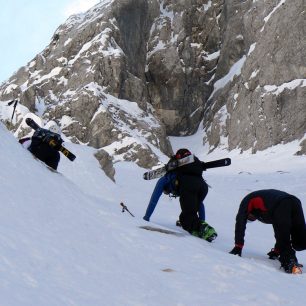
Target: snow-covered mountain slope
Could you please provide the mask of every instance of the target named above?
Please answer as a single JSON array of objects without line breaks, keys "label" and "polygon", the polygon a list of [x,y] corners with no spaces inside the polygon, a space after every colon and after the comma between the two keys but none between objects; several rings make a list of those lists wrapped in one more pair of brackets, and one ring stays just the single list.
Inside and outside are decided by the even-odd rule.
[{"label": "snow-covered mountain slope", "polygon": [[[217,229],[219,236],[213,244],[193,237],[186,233],[181,237],[145,231],[138,226],[149,224],[141,219],[156,181],[148,182],[142,179],[143,170],[131,163],[124,162],[116,164],[116,185],[100,171],[93,155],[95,150],[84,146],[67,143],[67,147],[78,156],[74,163],[62,157],[58,173],[51,172],[40,162],[34,159],[1,124],[0,186],[0,306],[25,306],[42,305],[46,306],[155,305],[163,306],[188,305],[304,305],[306,274],[298,276],[288,275],[279,270],[279,263],[268,260],[265,254],[274,244],[271,226],[255,223],[247,228],[246,246],[242,258],[227,254],[233,245],[234,220],[240,200],[248,191],[264,188],[279,188],[295,194],[305,203],[306,199],[304,166],[306,157],[291,156],[295,148],[281,146],[255,155],[231,153],[232,165],[226,168],[212,169],[204,174],[211,188],[205,202],[208,222]],[[157,207],[150,224],[182,232],[184,231],[174,225],[179,213],[178,200],[170,200],[164,195]],[[228,151],[220,151],[208,156],[196,149],[198,135],[190,138],[171,139],[174,147],[189,146],[203,161],[228,156]],[[119,202],[123,200],[135,217],[121,211]],[[298,255],[300,262],[306,263],[306,253],[301,251]]]},{"label": "snow-covered mountain slope", "polygon": [[[158,163],[157,156],[160,152],[170,156],[171,150],[167,135],[191,135],[196,131],[200,123],[204,123],[202,137],[213,149],[222,145],[225,138],[229,149],[235,149],[259,151],[280,143],[288,143],[299,138],[302,146],[302,153],[306,153],[305,98],[306,94],[305,63],[305,5],[303,0],[226,0],[182,0],[178,1],[170,0],[103,0],[85,13],[72,16],[56,30],[48,46],[0,86],[0,120],[9,126],[9,119],[1,115],[9,100],[18,98],[23,106],[46,121],[57,120],[66,134],[74,143],[85,144],[105,151],[115,163],[119,155],[127,161],[136,161],[141,167],[150,167]],[[10,129],[17,130],[22,119],[22,113],[17,109],[16,119]],[[108,149],[114,142],[118,151],[109,153]]]}]

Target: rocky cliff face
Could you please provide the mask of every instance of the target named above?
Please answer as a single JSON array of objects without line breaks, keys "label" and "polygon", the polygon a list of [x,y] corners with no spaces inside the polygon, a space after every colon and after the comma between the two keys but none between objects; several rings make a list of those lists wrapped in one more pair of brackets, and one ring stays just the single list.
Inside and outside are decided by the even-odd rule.
[{"label": "rocky cliff face", "polygon": [[305,2],[298,0],[288,1],[282,0],[280,1],[226,1],[223,8],[224,27],[221,52],[216,74],[218,79],[214,84],[214,91],[207,105],[205,119],[206,140],[214,147],[219,145],[222,141],[222,135],[226,137],[229,149],[238,148],[244,150],[251,149],[255,152],[280,143],[284,143],[303,138],[306,130],[305,114],[306,110],[306,67],[305,63],[306,53],[306,33]]},{"label": "rocky cliff face", "polygon": [[[22,104],[32,112],[39,113],[45,121],[54,119],[60,122],[64,133],[74,142],[86,144],[105,151],[113,157],[113,161],[124,159],[136,161],[141,167],[150,167],[158,162],[156,152],[160,151],[166,154],[171,154],[172,150],[163,125],[148,100],[145,76],[146,44],[150,30],[150,26],[159,11],[159,6],[155,1],[155,8],[146,1],[102,1],[86,13],[69,18],[66,23],[60,26],[55,33],[50,44],[26,66],[22,68],[1,87],[0,98],[2,102],[18,96]],[[106,154],[97,154],[101,157]]]},{"label": "rocky cliff face", "polygon": [[[135,161],[141,166],[150,167],[158,162],[157,153],[171,154],[172,150],[167,135],[188,135],[194,133],[202,121],[204,126],[203,141],[209,143],[212,149],[223,144],[230,148],[261,150],[275,144],[302,138],[306,130],[305,115],[306,111],[305,96],[306,81],[305,52],[305,0],[215,0],[104,0],[84,14],[73,16],[57,29],[49,45],[29,63],[21,69],[0,87],[0,99],[2,107],[11,99],[18,97],[26,109],[39,115],[45,120],[55,119],[60,123],[64,132],[72,141],[87,144],[101,150],[102,154],[96,154],[103,164],[122,159]],[[17,120],[13,122],[15,131],[21,123],[25,110],[17,109]]]}]

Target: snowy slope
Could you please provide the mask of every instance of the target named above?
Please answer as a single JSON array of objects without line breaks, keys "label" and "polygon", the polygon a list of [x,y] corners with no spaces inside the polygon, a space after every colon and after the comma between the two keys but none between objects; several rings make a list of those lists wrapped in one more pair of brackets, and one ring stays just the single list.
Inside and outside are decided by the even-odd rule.
[{"label": "snowy slope", "polygon": [[[242,259],[227,253],[233,247],[234,221],[240,200],[247,192],[257,189],[274,187],[294,193],[306,204],[305,177],[303,170],[306,158],[291,155],[296,151],[296,143],[272,148],[255,156],[246,153],[241,155],[236,152],[219,151],[206,157],[197,135],[185,138],[171,139],[174,147],[189,146],[203,161],[230,155],[233,165],[222,169],[211,169],[204,174],[211,188],[206,201],[207,221],[217,228],[219,236],[213,245],[186,234],[182,238],[143,230],[137,227],[148,223],[141,220],[155,182],[142,181],[143,170],[130,163],[116,163],[116,184],[106,177],[93,157],[94,149],[68,143],[67,147],[78,156],[73,164],[62,156],[58,174],[50,171],[20,146],[12,135],[0,124],[1,149],[0,162],[1,203],[0,225],[0,306],[38,306],[163,305],[167,306],[254,305],[305,305],[306,274],[295,276],[286,274],[278,269],[279,263],[268,260],[265,254],[274,244],[272,226],[255,223],[247,227],[246,244]],[[163,226],[168,229],[183,231],[174,225],[179,213],[178,200],[169,200],[165,195],[160,201],[151,220],[151,225]],[[119,202],[123,200],[136,217],[121,212]],[[298,255],[300,262],[306,264],[306,253],[301,251]]]}]

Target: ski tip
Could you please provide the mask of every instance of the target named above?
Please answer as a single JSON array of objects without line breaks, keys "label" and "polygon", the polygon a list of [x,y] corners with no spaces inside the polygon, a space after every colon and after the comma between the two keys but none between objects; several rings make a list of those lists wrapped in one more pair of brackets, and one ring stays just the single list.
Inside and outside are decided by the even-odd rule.
[{"label": "ski tip", "polygon": [[231,159],[230,158],[226,158],[225,161],[225,166],[227,166],[231,165]]},{"label": "ski tip", "polygon": [[28,125],[32,123],[33,121],[33,119],[32,119],[28,117],[28,118],[25,119],[26,124],[28,124]]},{"label": "ski tip", "polygon": [[147,172],[143,174],[143,179],[146,180],[151,180],[152,178],[150,174],[150,172]]}]

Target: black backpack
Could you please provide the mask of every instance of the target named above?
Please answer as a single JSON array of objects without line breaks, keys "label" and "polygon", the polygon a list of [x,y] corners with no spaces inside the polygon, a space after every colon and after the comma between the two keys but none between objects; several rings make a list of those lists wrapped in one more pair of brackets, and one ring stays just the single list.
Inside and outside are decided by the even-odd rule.
[{"label": "black backpack", "polygon": [[176,197],[180,196],[179,183],[179,175],[175,170],[171,170],[173,171],[170,171],[165,175],[168,181],[164,188],[163,192],[171,197]]}]

